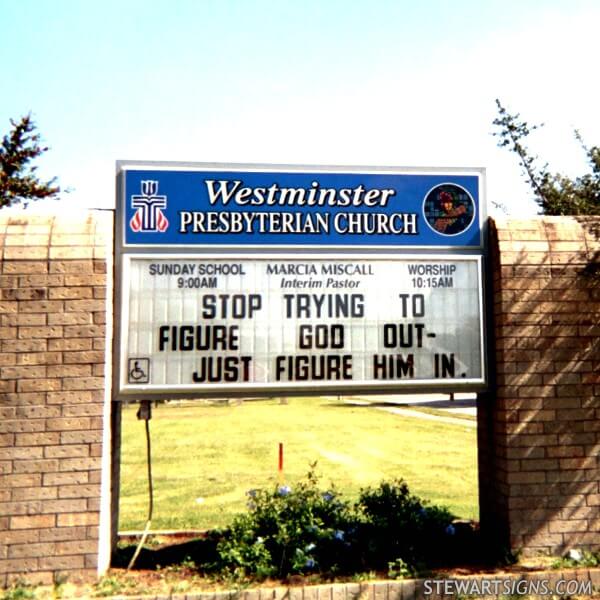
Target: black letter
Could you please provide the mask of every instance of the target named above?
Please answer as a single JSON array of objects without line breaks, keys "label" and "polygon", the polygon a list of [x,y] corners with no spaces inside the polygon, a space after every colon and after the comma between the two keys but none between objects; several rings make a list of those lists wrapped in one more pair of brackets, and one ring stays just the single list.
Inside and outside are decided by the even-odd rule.
[{"label": "black letter", "polygon": [[170,326],[166,325],[167,326],[161,326],[159,329],[159,351],[164,351],[164,349],[168,342],[169,338],[168,331],[169,333]]}]

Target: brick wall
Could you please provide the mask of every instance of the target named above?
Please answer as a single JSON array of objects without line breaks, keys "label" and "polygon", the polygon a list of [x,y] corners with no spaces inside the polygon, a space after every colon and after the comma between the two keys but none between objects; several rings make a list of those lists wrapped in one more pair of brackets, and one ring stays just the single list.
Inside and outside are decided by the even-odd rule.
[{"label": "brick wall", "polygon": [[493,299],[496,391],[482,399],[479,408],[480,462],[480,497],[482,528],[495,533],[504,544],[527,554],[560,553],[572,547],[600,548],[600,280],[585,275],[600,266],[600,218],[562,218],[551,217],[523,221],[491,222],[490,249],[493,272]]},{"label": "brick wall", "polygon": [[[51,582],[58,574],[91,579],[108,566],[110,543],[110,374],[106,372],[105,352],[110,339],[112,249],[112,214],[97,212],[56,217],[3,212],[0,223],[0,587],[21,576],[32,582]],[[526,221],[491,222],[490,260],[493,273],[493,335],[492,370],[497,375],[491,392],[479,402],[480,501],[482,527],[509,547],[531,553],[560,553],[573,546],[600,548],[600,284],[583,273],[600,264],[600,218],[546,218]]]},{"label": "brick wall", "polygon": [[105,424],[109,404],[106,397],[105,370],[107,286],[112,275],[106,270],[112,263],[112,214],[99,212],[59,217],[2,211],[0,215],[0,464],[0,587],[21,576],[32,582],[51,582],[58,573],[80,577],[94,577],[105,565],[108,556],[107,541],[100,539],[100,520],[105,518],[108,492],[101,483],[109,461]]}]

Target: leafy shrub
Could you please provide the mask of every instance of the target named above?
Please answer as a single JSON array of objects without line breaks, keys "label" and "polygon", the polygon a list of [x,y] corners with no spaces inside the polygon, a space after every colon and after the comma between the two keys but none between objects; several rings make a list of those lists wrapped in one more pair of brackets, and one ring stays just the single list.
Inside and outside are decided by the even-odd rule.
[{"label": "leafy shrub", "polygon": [[368,488],[361,490],[357,506],[361,519],[360,540],[368,563],[377,568],[385,568],[391,560],[401,559],[412,566],[421,563],[431,564],[439,561],[447,550],[448,543],[454,533],[452,522],[454,517],[447,509],[429,505],[418,497],[411,494],[407,485],[403,480],[399,479],[390,482],[383,482],[376,488]]},{"label": "leafy shrub", "polygon": [[401,558],[397,558],[397,559],[388,563],[388,572],[387,574],[390,579],[399,579],[412,578],[416,577],[418,573],[415,568],[408,564]]},{"label": "leafy shrub", "polygon": [[0,591],[2,593],[1,600],[31,600],[35,598],[35,587],[24,580],[20,579],[14,583],[7,589]]},{"label": "leafy shrub", "polygon": [[551,567],[552,569],[573,568],[594,568],[600,566],[600,553],[595,553],[584,550],[571,549],[564,557],[559,558],[552,562]]},{"label": "leafy shrub", "polygon": [[249,513],[236,517],[232,525],[223,532],[223,537],[217,547],[219,558],[218,568],[236,579],[251,577],[260,579],[271,576],[283,577],[292,574],[304,574],[316,571],[323,572],[336,572],[343,568],[349,545],[346,539],[347,533],[354,525],[353,515],[347,502],[341,500],[335,489],[320,491],[315,471],[311,469],[305,482],[292,489],[288,486],[279,486],[272,491],[260,490],[251,490],[248,494]]},{"label": "leafy shrub", "polygon": [[313,465],[306,480],[295,487],[280,486],[272,490],[253,490],[248,493],[249,512],[236,517],[231,526],[222,531],[216,548],[218,557],[212,568],[222,576],[238,581],[312,573],[329,574],[368,572],[374,570],[385,570],[394,577],[405,577],[416,574],[417,567],[439,561],[449,546],[453,535],[452,515],[444,508],[432,506],[410,493],[407,484],[402,480],[381,483],[378,487],[361,490],[359,499],[353,506],[341,499],[335,488],[320,490]]}]

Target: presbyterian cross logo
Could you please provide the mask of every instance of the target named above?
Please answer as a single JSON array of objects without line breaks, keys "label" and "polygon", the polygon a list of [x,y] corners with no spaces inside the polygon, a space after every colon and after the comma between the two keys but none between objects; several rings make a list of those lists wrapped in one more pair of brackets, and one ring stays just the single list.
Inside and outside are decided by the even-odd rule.
[{"label": "presbyterian cross logo", "polygon": [[135,232],[165,232],[169,225],[168,221],[161,209],[167,208],[167,195],[158,195],[158,181],[147,180],[141,182],[141,195],[131,195],[131,208],[137,209],[134,215],[129,222],[131,229]]}]

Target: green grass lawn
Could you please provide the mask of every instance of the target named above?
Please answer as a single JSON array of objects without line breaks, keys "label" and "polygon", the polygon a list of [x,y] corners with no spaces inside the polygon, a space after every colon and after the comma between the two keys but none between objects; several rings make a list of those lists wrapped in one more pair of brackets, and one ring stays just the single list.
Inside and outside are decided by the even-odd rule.
[{"label": "green grass lawn", "polygon": [[[412,492],[434,503],[444,505],[461,518],[478,518],[476,438],[476,429],[400,416],[365,406],[342,406],[332,399],[298,398],[281,405],[277,400],[247,401],[240,405],[194,403],[155,406],[150,424],[152,445],[154,486],[154,515],[151,529],[206,529],[230,523],[233,515],[246,510],[247,491],[254,488],[275,486],[278,482],[278,443],[284,443],[284,482],[292,486],[307,473],[314,461],[324,489],[332,483],[349,499],[355,499],[361,487],[400,477],[406,480]],[[119,530],[143,529],[147,517],[148,503],[144,423],[136,419],[137,405],[123,407],[120,506]]]}]

